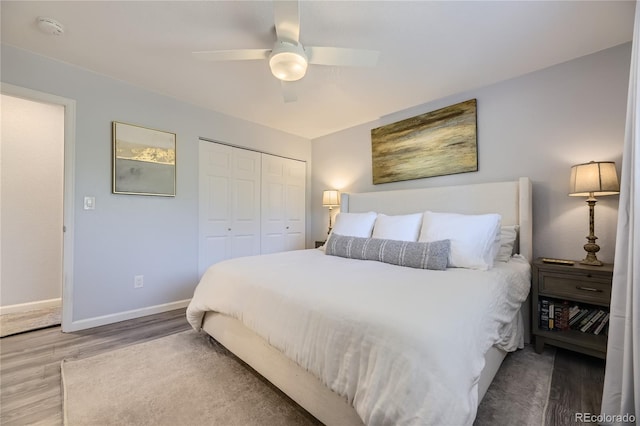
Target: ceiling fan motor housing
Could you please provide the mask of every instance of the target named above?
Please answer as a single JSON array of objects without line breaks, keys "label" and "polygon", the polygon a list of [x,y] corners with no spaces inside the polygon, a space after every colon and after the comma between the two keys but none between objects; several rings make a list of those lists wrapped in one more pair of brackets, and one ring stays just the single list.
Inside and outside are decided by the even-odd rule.
[{"label": "ceiling fan motor housing", "polygon": [[302,45],[284,41],[277,41],[269,58],[269,65],[274,76],[279,79],[285,81],[296,81],[305,76],[308,64],[308,60]]}]

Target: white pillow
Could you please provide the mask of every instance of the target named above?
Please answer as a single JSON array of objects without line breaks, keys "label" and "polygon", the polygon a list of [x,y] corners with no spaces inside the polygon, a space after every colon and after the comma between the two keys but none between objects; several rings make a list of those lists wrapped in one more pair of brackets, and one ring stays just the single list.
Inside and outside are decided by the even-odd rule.
[{"label": "white pillow", "polygon": [[496,256],[495,261],[508,262],[514,253],[514,246],[518,235],[519,225],[511,225],[507,226],[501,226],[500,242],[500,246],[498,252]]},{"label": "white pillow", "polygon": [[448,239],[452,242],[449,257],[449,266],[482,270],[487,270],[491,268],[499,248],[500,242],[500,234],[501,216],[497,214],[467,215],[452,213],[438,213],[427,211],[423,217],[423,222],[419,239],[420,242],[429,242]]},{"label": "white pillow", "polygon": [[345,213],[341,212],[337,214],[332,232],[340,235],[357,237],[370,238],[377,215],[375,212],[359,213]]},{"label": "white pillow", "polygon": [[374,238],[404,241],[417,242],[420,231],[423,213],[417,213],[415,214],[388,216],[383,214],[378,214],[374,225],[372,237]]}]

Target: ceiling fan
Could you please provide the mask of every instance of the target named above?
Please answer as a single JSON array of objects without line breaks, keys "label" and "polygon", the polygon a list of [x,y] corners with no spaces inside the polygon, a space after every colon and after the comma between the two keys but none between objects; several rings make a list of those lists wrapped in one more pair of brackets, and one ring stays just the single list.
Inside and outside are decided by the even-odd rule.
[{"label": "ceiling fan", "polygon": [[376,65],[379,55],[378,51],[334,47],[304,46],[299,42],[300,24],[298,0],[274,0],[274,16],[277,39],[272,49],[242,49],[192,52],[196,57],[203,60],[217,61],[254,60],[268,59],[271,72],[281,82],[285,103],[297,100],[295,89],[290,83],[299,80],[304,77],[309,64],[336,66],[358,66],[371,67]]}]

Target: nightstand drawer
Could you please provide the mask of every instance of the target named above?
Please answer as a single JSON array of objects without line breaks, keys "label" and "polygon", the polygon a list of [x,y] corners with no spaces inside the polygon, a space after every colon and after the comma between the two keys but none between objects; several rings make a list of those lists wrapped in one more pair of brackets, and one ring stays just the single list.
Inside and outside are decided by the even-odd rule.
[{"label": "nightstand drawer", "polygon": [[546,273],[539,276],[539,291],[540,293],[561,298],[570,298],[577,301],[604,305],[608,305],[611,297],[611,282],[605,279],[599,279],[586,275],[583,277],[572,275]]}]

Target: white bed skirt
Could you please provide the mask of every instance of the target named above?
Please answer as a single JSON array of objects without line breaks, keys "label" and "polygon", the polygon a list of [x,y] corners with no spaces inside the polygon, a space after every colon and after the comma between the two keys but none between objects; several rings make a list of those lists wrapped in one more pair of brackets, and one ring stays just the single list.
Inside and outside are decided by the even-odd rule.
[{"label": "white bed skirt", "polygon": [[[246,327],[238,320],[225,315],[209,311],[204,318],[202,329],[268,380],[315,417],[326,425],[335,425],[346,426],[363,424],[355,409],[342,397],[332,391],[313,375],[296,364],[254,332]],[[485,355],[485,366],[481,374],[478,385],[478,404],[480,403],[506,355],[505,351],[492,346]]]}]

